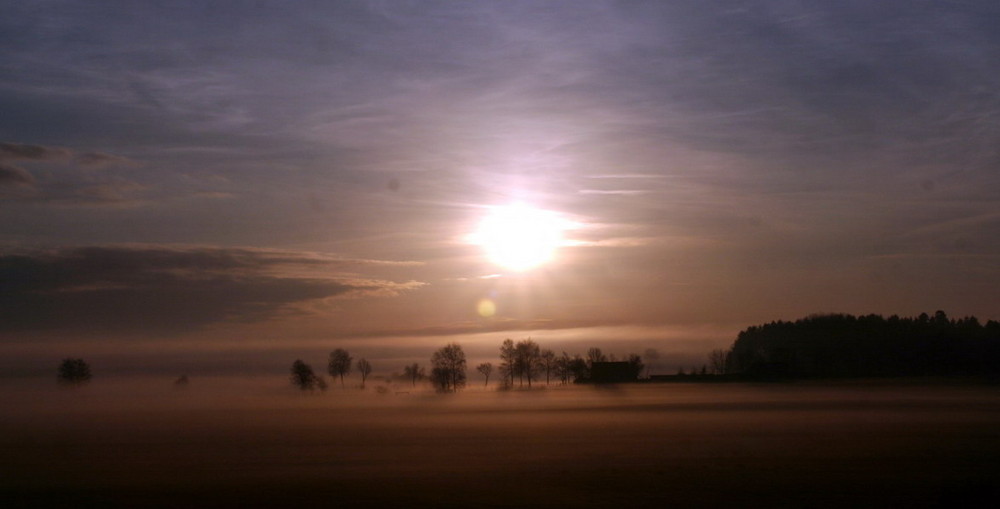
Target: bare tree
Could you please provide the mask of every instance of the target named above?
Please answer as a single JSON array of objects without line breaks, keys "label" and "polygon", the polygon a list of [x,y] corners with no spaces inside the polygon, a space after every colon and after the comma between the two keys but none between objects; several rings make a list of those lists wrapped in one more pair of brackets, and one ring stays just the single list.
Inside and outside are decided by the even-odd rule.
[{"label": "bare tree", "polygon": [[350,372],[352,359],[346,350],[339,348],[330,353],[328,365],[328,373],[334,378],[339,377],[343,388],[344,384],[344,376]]},{"label": "bare tree", "polygon": [[540,361],[541,359],[541,365],[545,372],[546,381],[546,385],[548,385],[550,381],[550,375],[553,374],[556,368],[556,355],[551,349],[545,349],[541,351]]},{"label": "bare tree", "polygon": [[589,368],[596,362],[607,362],[608,358],[603,354],[600,348],[595,347],[588,349],[587,354],[587,362]]},{"label": "bare tree", "polygon": [[364,388],[366,379],[372,371],[372,367],[369,361],[364,358],[362,358],[357,361],[357,368],[362,377],[362,388]]},{"label": "bare tree", "polygon": [[476,367],[477,371],[485,376],[485,380],[484,387],[488,385],[489,377],[493,370],[493,365],[488,362],[480,364]]},{"label": "bare tree", "polygon": [[64,384],[75,385],[83,384],[90,381],[92,377],[91,371],[89,366],[83,359],[77,358],[67,358],[63,360],[58,369],[58,381]]},{"label": "bare tree", "polygon": [[515,365],[522,387],[524,378],[527,378],[529,389],[531,386],[532,380],[539,370],[540,360],[540,349],[537,343],[529,338],[518,342],[515,348]]},{"label": "bare tree", "polygon": [[466,367],[466,358],[461,346],[455,343],[451,343],[433,353],[431,360],[432,369],[431,378],[435,386],[441,391],[456,391],[461,387],[465,385],[466,377],[465,371]]},{"label": "bare tree", "polygon": [[418,363],[413,363],[415,364],[404,366],[404,375],[411,380],[413,387],[415,387],[416,381],[425,377],[424,369],[420,367]]},{"label": "bare tree", "polygon": [[713,374],[724,374],[726,371],[726,362],[727,354],[725,350],[719,349],[714,349],[709,354],[710,366]]},{"label": "bare tree", "polygon": [[303,391],[312,391],[316,388],[325,388],[325,382],[322,382],[320,378],[316,376],[312,368],[301,360],[295,360],[291,368],[291,383]]},{"label": "bare tree", "polygon": [[504,378],[504,386],[512,387],[514,383],[514,377],[517,371],[516,366],[516,352],[514,342],[508,338],[502,344],[500,350],[500,355],[501,363],[499,367],[499,372]]},{"label": "bare tree", "polygon": [[572,373],[571,368],[571,359],[567,353],[563,351],[561,356],[555,359],[555,375],[563,385],[567,384]]}]

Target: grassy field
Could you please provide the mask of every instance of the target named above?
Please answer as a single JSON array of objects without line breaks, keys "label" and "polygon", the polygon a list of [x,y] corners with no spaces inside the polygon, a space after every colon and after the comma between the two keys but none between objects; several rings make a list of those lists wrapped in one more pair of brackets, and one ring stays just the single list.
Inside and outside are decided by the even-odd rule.
[{"label": "grassy field", "polygon": [[874,507],[997,506],[1000,481],[1000,387],[934,384],[648,385],[616,388],[568,387],[506,392],[474,390],[444,396],[422,391],[402,393],[332,389],[324,394],[297,394],[281,380],[194,380],[187,390],[172,390],[169,381],[96,382],[78,390],[59,390],[47,382],[0,384],[0,489],[5,507],[273,507],[277,506],[382,507]]}]

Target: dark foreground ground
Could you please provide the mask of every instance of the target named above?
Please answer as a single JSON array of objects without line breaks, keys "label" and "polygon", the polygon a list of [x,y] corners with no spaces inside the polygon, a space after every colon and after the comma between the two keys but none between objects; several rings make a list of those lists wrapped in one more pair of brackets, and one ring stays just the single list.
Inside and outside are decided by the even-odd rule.
[{"label": "dark foreground ground", "polygon": [[0,493],[3,507],[613,507],[1000,507],[1000,387],[930,384],[769,385],[645,385],[617,389],[557,388],[532,392],[473,392],[445,397],[414,391],[404,394],[336,390],[310,396],[258,382],[261,389],[193,385],[182,392],[156,386],[119,388],[94,383],[80,391],[48,390],[29,393],[8,385],[0,396]]}]

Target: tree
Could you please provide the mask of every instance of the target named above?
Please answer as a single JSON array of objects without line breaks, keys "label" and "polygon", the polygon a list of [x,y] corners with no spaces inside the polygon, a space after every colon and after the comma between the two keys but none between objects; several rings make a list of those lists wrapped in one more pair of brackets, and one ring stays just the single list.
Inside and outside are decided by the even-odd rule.
[{"label": "tree", "polygon": [[325,389],[325,383],[320,378],[316,376],[312,368],[301,360],[295,360],[291,368],[291,375],[290,379],[292,384],[303,391],[312,391],[317,388]]},{"label": "tree", "polygon": [[466,377],[466,358],[461,346],[455,343],[451,343],[433,353],[431,360],[432,369],[431,376],[432,381],[439,391],[456,391],[465,385]]},{"label": "tree", "polygon": [[488,385],[488,381],[491,374],[493,370],[493,365],[488,362],[480,364],[476,367],[477,371],[485,376],[485,380],[484,387]]},{"label": "tree", "polygon": [[514,365],[519,377],[521,386],[523,386],[523,379],[527,378],[529,389],[531,386],[532,380],[539,370],[540,358],[541,357],[539,345],[529,338],[518,342],[515,348],[515,363]]},{"label": "tree", "polygon": [[589,378],[589,369],[587,361],[582,358],[579,354],[578,354],[568,361],[568,369],[574,380],[574,382],[578,382],[583,381]]},{"label": "tree", "polygon": [[567,353],[563,351],[561,356],[555,359],[555,375],[563,385],[567,384],[572,374],[570,367],[571,359]]},{"label": "tree", "polygon": [[508,338],[502,344],[500,350],[500,355],[501,363],[499,367],[499,372],[504,378],[504,386],[512,387],[514,383],[514,377],[516,373],[516,352],[514,342]]},{"label": "tree", "polygon": [[328,373],[334,378],[339,377],[343,388],[344,384],[344,376],[350,372],[352,359],[346,350],[338,348],[332,352],[329,357],[328,368]]},{"label": "tree", "polygon": [[541,351],[541,365],[545,372],[546,380],[546,385],[548,385],[550,381],[550,375],[555,374],[556,364],[556,357],[554,352],[548,348]]},{"label": "tree", "polygon": [[629,355],[627,361],[629,366],[629,370],[631,374],[636,380],[640,377],[645,366],[642,360],[640,355],[634,353]]},{"label": "tree", "polygon": [[608,360],[606,356],[602,352],[600,348],[593,347],[587,350],[587,361],[588,367],[592,366],[594,362],[607,362]]},{"label": "tree", "polygon": [[83,359],[75,358],[67,358],[63,360],[58,369],[58,379],[61,383],[73,385],[77,385],[89,382],[92,377],[91,371],[89,366]]},{"label": "tree", "polygon": [[909,318],[894,315],[887,318],[875,314],[856,316],[845,314],[811,315],[793,322],[778,321],[750,327],[740,332],[726,356],[726,371],[731,374],[766,379],[808,377],[827,378],[832,377],[990,375],[1000,374],[1000,331],[982,326],[972,316],[957,320],[948,317],[944,311],[936,311],[932,317],[925,313]]},{"label": "tree", "polygon": [[369,361],[364,358],[362,358],[357,361],[357,368],[362,377],[362,388],[364,388],[366,379],[372,371],[372,367]]},{"label": "tree", "polygon": [[727,352],[722,349],[714,349],[709,354],[710,365],[712,373],[718,375],[726,373],[726,362]]},{"label": "tree", "polygon": [[413,387],[415,387],[416,381],[425,377],[424,369],[420,367],[418,363],[413,363],[415,364],[404,366],[404,376],[411,380]]}]

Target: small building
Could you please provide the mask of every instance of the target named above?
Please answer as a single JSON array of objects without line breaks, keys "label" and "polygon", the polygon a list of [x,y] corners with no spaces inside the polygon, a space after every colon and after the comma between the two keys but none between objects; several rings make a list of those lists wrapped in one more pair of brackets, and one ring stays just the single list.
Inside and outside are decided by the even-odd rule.
[{"label": "small building", "polygon": [[601,384],[633,383],[638,381],[638,373],[633,365],[628,362],[594,362],[591,366],[590,378],[592,383]]}]

